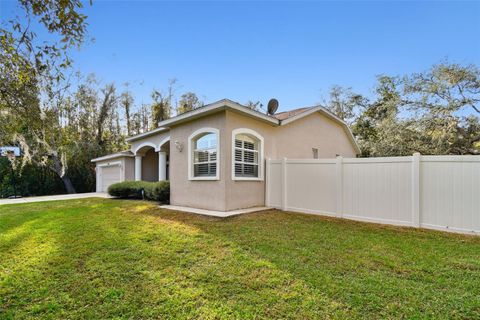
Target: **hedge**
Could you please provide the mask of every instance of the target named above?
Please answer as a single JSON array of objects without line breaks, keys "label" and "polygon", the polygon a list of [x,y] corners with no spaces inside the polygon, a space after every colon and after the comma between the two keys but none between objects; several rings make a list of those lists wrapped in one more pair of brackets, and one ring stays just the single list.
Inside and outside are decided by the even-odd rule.
[{"label": "hedge", "polygon": [[159,201],[165,203],[169,203],[170,194],[170,190],[169,181],[150,182],[142,181],[123,181],[125,182],[116,183],[109,186],[108,191],[109,195],[119,198],[125,198],[142,199],[142,189],[144,192],[144,199],[148,200]]}]

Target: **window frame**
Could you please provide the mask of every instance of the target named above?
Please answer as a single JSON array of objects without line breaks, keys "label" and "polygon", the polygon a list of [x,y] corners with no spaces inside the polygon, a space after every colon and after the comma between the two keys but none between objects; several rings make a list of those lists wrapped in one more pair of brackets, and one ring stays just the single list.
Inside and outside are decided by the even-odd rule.
[{"label": "window frame", "polygon": [[[189,136],[188,141],[188,179],[191,181],[209,181],[220,180],[220,157],[221,159],[220,152],[220,133],[219,129],[207,127],[201,128],[195,131]],[[194,145],[194,141],[196,137],[203,134],[215,134],[217,139],[216,154],[216,172],[215,176],[199,176],[195,177],[194,174],[194,158],[193,160],[194,154],[193,149]]]},{"label": "window frame", "polygon": [[[245,128],[239,128],[232,130],[231,149],[231,177],[233,181],[264,181],[264,138],[257,132],[251,129]],[[240,135],[238,134],[243,134],[252,136],[259,140],[258,161],[258,177],[237,177],[235,174],[235,152],[236,148],[235,145],[235,141],[236,135]]]}]

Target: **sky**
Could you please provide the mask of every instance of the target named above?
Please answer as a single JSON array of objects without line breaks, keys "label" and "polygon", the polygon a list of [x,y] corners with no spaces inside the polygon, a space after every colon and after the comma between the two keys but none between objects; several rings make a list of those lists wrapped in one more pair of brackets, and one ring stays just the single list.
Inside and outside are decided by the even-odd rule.
[{"label": "sky", "polygon": [[[149,102],[151,89],[166,90],[170,79],[177,79],[177,93],[194,91],[206,104],[226,97],[244,104],[249,100],[262,102],[265,106],[270,98],[275,97],[280,101],[280,111],[298,107],[315,105],[324,101],[332,85],[342,85],[368,96],[372,93],[377,74],[400,75],[427,70],[431,65],[444,61],[480,65],[480,2],[439,2],[385,1],[363,2],[359,1],[317,2],[199,2],[127,1],[94,1],[91,7],[87,2],[83,11],[88,17],[90,41],[73,54],[76,68],[83,74],[95,73],[104,83],[115,82],[121,89],[126,82],[138,102]],[[0,16],[3,21],[16,13],[16,2],[0,0]]]}]

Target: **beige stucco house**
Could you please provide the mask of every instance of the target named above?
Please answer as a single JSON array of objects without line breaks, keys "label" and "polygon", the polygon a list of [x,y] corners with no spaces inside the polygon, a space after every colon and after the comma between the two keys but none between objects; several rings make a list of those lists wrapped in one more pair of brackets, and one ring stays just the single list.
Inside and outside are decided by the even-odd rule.
[{"label": "beige stucco house", "polygon": [[286,158],[299,159],[333,158],[339,155],[346,157],[354,157],[359,153],[359,149],[349,128],[344,122],[320,106],[297,109],[272,115],[267,115],[250,109],[228,99],[224,99],[159,123],[159,128],[128,138],[130,150],[97,158],[92,160],[96,165],[98,192],[105,192],[111,183],[128,180],[144,180],[149,181],[170,180],[172,205],[222,211],[265,205],[265,160]]}]

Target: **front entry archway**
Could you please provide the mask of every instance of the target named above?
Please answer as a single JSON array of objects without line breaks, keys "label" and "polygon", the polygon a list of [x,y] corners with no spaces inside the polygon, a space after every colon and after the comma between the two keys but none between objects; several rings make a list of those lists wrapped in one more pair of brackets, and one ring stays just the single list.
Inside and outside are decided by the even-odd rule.
[{"label": "front entry archway", "polygon": [[148,142],[141,144],[135,151],[135,180],[152,181],[152,182],[156,181],[167,180],[169,179],[168,168],[169,170],[169,139],[167,138],[157,147],[153,144]]}]

